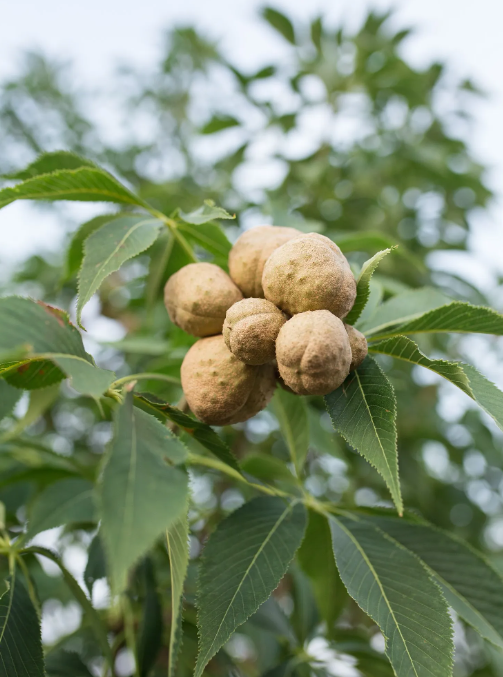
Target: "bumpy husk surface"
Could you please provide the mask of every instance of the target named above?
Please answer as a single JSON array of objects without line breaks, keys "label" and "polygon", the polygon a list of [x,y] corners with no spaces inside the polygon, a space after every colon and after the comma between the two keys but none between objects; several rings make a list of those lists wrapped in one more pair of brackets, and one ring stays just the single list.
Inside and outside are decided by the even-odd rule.
[{"label": "bumpy husk surface", "polygon": [[350,371],[352,371],[360,365],[368,354],[368,345],[365,336],[351,325],[343,324],[348,335],[352,354],[352,359],[350,367]]},{"label": "bumpy husk surface", "polygon": [[327,310],[309,311],[295,315],[282,326],[276,342],[276,356],[279,373],[287,386],[299,395],[327,395],[342,384],[349,372],[352,357],[349,338],[341,320]]},{"label": "bumpy husk surface", "polygon": [[188,333],[199,337],[203,337],[221,333],[227,310],[235,303],[243,298],[240,291],[230,278],[219,266],[204,262],[186,265],[170,277],[165,287],[164,299],[171,321]]},{"label": "bumpy husk surface", "polygon": [[262,286],[262,275],[265,263],[273,251],[291,239],[299,237],[303,233],[293,228],[274,226],[257,226],[247,231],[240,236],[232,248],[229,255],[229,269],[231,278],[242,292],[245,297],[264,298],[264,294]]},{"label": "bumpy husk surface", "polygon": [[351,310],[356,297],[356,282],[347,261],[335,243],[320,234],[309,234],[290,241],[275,250],[268,259],[264,267],[262,281],[265,297],[281,309],[291,315],[304,312],[325,309],[342,318]]},{"label": "bumpy husk surface", "polygon": [[273,364],[254,366],[245,364],[228,350],[222,335],[200,339],[190,349],[184,359],[181,369],[182,386],[188,405],[197,418],[211,425],[226,425],[246,421],[265,408],[272,397],[276,384]]},{"label": "bumpy husk surface", "polygon": [[223,328],[223,334],[226,345],[233,354],[246,364],[262,365],[275,359],[275,342],[280,329],[288,318],[275,305],[265,299],[253,298],[246,298],[233,305],[227,312]]}]

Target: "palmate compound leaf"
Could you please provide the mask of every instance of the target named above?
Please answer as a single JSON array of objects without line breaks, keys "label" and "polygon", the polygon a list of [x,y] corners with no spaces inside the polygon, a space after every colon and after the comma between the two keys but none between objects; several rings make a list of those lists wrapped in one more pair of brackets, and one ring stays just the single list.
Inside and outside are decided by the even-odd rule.
[{"label": "palmate compound leaf", "polygon": [[354,516],[332,516],[330,520],[334,553],[341,577],[350,594],[358,604],[380,627],[386,641],[386,653],[398,677],[448,677],[452,675],[453,653],[452,624],[447,605],[441,591],[418,558],[383,532],[371,524]]},{"label": "palmate compound leaf", "polygon": [[0,299],[0,353],[12,351],[24,346],[23,358],[0,364],[0,375],[17,388],[37,389],[56,383],[67,376],[71,378],[73,387],[83,394],[97,397],[107,390],[114,379],[114,373],[96,367],[91,358],[85,351],[79,331],[70,322],[67,314],[56,308],[27,299],[12,296]]},{"label": "palmate compound leaf", "polygon": [[369,346],[369,351],[378,354],[385,354],[404,361],[424,367],[440,375],[454,384],[480,405],[495,421],[503,431],[503,393],[494,384],[489,381],[472,366],[459,362],[450,362],[438,359],[433,360],[424,355],[419,349],[415,342],[404,336],[389,338]]},{"label": "palmate compound leaf", "polygon": [[170,562],[171,584],[171,611],[172,615],[171,622],[170,643],[168,677],[175,677],[178,654],[181,645],[183,604],[183,590],[189,563],[189,529],[187,512],[185,511],[179,519],[175,521],[167,531],[167,544]]},{"label": "palmate compound leaf", "polygon": [[373,274],[385,256],[386,256],[397,247],[393,247],[378,252],[370,259],[364,263],[357,279],[357,295],[353,306],[345,319],[345,323],[352,325],[358,320],[366,305],[370,295],[370,283]]},{"label": "palmate compound leaf", "polygon": [[155,412],[174,423],[180,428],[190,435],[219,459],[237,472],[242,473],[237,460],[230,449],[226,444],[210,426],[199,421],[186,414],[179,409],[161,400],[154,395],[147,393],[135,394],[135,401],[142,406]]},{"label": "palmate compound leaf", "polygon": [[146,250],[155,242],[162,224],[160,220],[149,216],[136,214],[115,219],[107,223],[93,233],[85,240],[84,249],[84,256],[79,275],[79,293],[77,305],[77,320],[80,326],[82,309],[97,290],[106,277],[120,268],[123,263]]},{"label": "palmate compound leaf", "polygon": [[194,677],[201,677],[206,665],[239,626],[243,623],[265,602],[281,580],[301,543],[306,526],[306,511],[302,504],[294,501],[290,502],[276,497],[259,497],[247,503],[221,522],[209,539],[203,553],[198,586],[198,602],[199,653]]},{"label": "palmate compound leaf", "polygon": [[354,371],[349,374],[343,385],[325,397],[326,407],[336,431],[340,433],[347,443],[361,454],[383,477],[390,491],[397,509],[400,515],[403,509],[398,472],[396,417],[396,400],[393,387],[382,370],[372,357],[368,356],[363,363]]},{"label": "palmate compound leaf", "polygon": [[309,447],[309,426],[307,406],[304,399],[286,391],[282,388],[277,388],[273,400],[273,410],[280,425],[281,430],[290,454],[291,460],[295,467],[298,476],[301,475]]},{"label": "palmate compound leaf", "polygon": [[120,592],[125,588],[129,569],[182,514],[186,507],[188,495],[188,479],[186,471],[179,466],[186,459],[186,450],[170,431],[155,418],[133,406],[133,395],[128,393],[122,406],[118,408],[114,421],[114,434],[106,456],[99,492],[99,511],[102,521],[100,534],[104,542],[108,569],[113,591]]},{"label": "palmate compound leaf", "polygon": [[427,524],[412,523],[390,517],[366,515],[364,519],[376,525],[394,539],[418,556],[427,567],[441,588],[448,604],[485,639],[503,650],[503,579],[489,564],[481,554],[453,535]]},{"label": "palmate compound leaf", "polygon": [[7,677],[45,677],[44,661],[41,638],[40,622],[36,611],[28,593],[18,576],[14,575],[7,579],[8,590],[0,597],[0,675]]}]

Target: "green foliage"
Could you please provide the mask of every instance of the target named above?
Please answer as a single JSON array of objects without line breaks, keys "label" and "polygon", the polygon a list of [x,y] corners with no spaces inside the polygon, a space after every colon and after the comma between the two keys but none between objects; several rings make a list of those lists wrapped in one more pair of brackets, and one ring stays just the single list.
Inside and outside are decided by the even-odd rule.
[{"label": "green foliage", "polygon": [[[257,498],[246,504],[221,523],[205,547],[199,580],[198,617],[200,644],[195,676],[200,677],[208,662],[222,646],[236,629],[249,618],[270,595],[280,582],[302,540],[306,524],[306,514],[302,504],[297,502],[286,502],[280,498],[265,497]],[[241,534],[246,534],[244,541],[239,538]],[[222,567],[224,557],[227,565]]]},{"label": "green foliage", "polygon": [[309,444],[309,432],[308,411],[304,400],[278,387],[275,393],[273,403],[273,407],[288,448],[291,460],[299,477],[301,476],[305,460],[308,452]]},{"label": "green foliage", "polygon": [[326,406],[334,427],[354,449],[360,453],[375,467],[385,480],[400,515],[403,509],[398,473],[397,437],[396,424],[396,401],[393,387],[380,367],[371,357],[367,357],[355,371],[351,372],[342,386],[325,397]]},{"label": "green foliage", "polygon": [[11,576],[5,580],[8,588],[0,599],[0,664],[5,675],[15,675],[21,677],[44,677],[45,673],[41,639],[40,623],[33,602],[19,577]]},{"label": "green foliage", "polygon": [[79,275],[79,297],[77,307],[77,319],[80,325],[82,309],[101,285],[106,277],[120,268],[123,263],[146,250],[155,242],[162,224],[158,219],[132,215],[122,217],[105,224],[95,232],[91,233],[85,241],[84,248],[84,255]]},{"label": "green foliage", "polygon": [[473,399],[490,415],[494,418],[499,427],[503,429],[503,394],[498,388],[479,373],[473,366],[456,362],[449,362],[440,359],[432,360],[425,356],[411,339],[404,336],[397,336],[371,345],[369,349],[373,353],[389,355],[398,359],[427,368],[450,381]]},{"label": "green foliage", "polygon": [[98,168],[80,167],[79,169],[54,171],[48,174],[40,174],[13,187],[0,190],[0,209],[17,200],[43,200],[99,201],[108,202],[123,203],[138,206],[144,206],[143,202],[136,197],[124,186],[108,173]]},{"label": "green foliage", "polygon": [[115,591],[120,592],[126,587],[128,570],[152,545],[155,541],[182,513],[187,499],[188,483],[186,473],[176,466],[185,461],[186,453],[182,445],[153,417],[141,411],[133,409],[133,397],[129,393],[125,402],[117,411],[114,434],[105,462],[100,488],[100,513],[102,517],[101,535],[104,542],[111,580]]},{"label": "green foliage", "polygon": [[417,555],[428,567],[440,586],[447,601],[457,614],[476,629],[483,637],[503,649],[503,618],[501,614],[503,599],[503,580],[480,555],[461,541],[428,525],[407,523],[384,517],[375,517],[370,520],[397,541]]},{"label": "green foliage", "polygon": [[364,263],[357,279],[357,295],[353,307],[345,318],[345,322],[352,325],[356,323],[360,317],[368,301],[370,294],[370,283],[373,274],[384,257],[393,250],[390,248],[378,252],[369,260]]},{"label": "green foliage", "polygon": [[[338,517],[331,520],[334,553],[341,576],[350,594],[364,611],[370,615],[380,627],[386,642],[386,653],[398,677],[435,675],[442,676],[452,674],[453,646],[451,622],[446,602],[440,591],[419,561],[409,552],[368,523],[352,518]],[[411,580],[415,584],[411,590]]]},{"label": "green foliage", "polygon": [[67,479],[51,485],[37,497],[31,506],[26,539],[32,539],[37,533],[65,524],[94,522],[96,518],[92,483],[81,479]]},{"label": "green foliage", "polygon": [[[490,197],[481,168],[462,139],[449,135],[453,115],[465,116],[473,86],[448,78],[442,64],[414,69],[400,55],[409,31],[393,32],[387,15],[371,13],[354,33],[319,18],[302,24],[268,6],[261,12],[270,36],[276,35],[283,54],[257,69],[245,73],[191,27],[170,31],[158,67],[148,72],[122,69],[115,93],[102,99],[124,115],[123,130],[144,129],[118,146],[85,113],[94,103],[84,91],[73,91],[71,72],[35,54],[28,55],[17,78],[0,83],[0,172],[8,183],[0,190],[0,207],[17,200],[39,200],[69,232],[67,254],[32,256],[0,288],[0,571],[16,583],[2,596],[1,609],[20,609],[24,631],[1,613],[0,657],[18,645],[35,661],[19,676],[44,674],[37,602],[76,600],[84,612],[80,627],[44,649],[47,676],[90,677],[96,670],[113,677],[115,654],[127,647],[136,658],[135,677],[202,674],[283,677],[323,676],[334,670],[326,651],[369,677],[452,675],[451,607],[457,613],[460,641],[455,670],[466,676],[499,677],[503,639],[499,536],[501,517],[501,438],[484,411],[503,429],[503,394],[469,363],[473,347],[464,334],[502,334],[502,315],[489,307],[492,301],[463,275],[430,270],[430,251],[467,250],[470,210],[484,208]],[[323,233],[339,245],[359,275],[357,303],[346,319],[367,335],[371,355],[326,401],[328,416],[319,397],[298,398],[278,388],[271,407],[249,422],[216,430],[192,418],[180,391],[180,363],[193,340],[169,322],[163,304],[163,286],[171,274],[193,261],[211,261],[227,270],[229,249],[241,230],[258,221]],[[77,317],[95,293],[101,317],[124,333],[122,340],[96,343],[93,317],[88,323],[89,353],[66,312],[78,297]],[[252,189],[243,178],[272,133],[276,141],[270,156],[284,171],[280,181]],[[446,413],[446,400],[410,366],[422,366],[450,381],[480,406]],[[71,227],[58,210],[59,200],[111,202],[111,212]],[[88,549],[84,591],[62,562],[72,545]],[[94,584],[105,577],[114,593],[106,610],[92,606]],[[26,540],[61,525],[56,553]],[[480,335],[476,343],[498,366],[498,342]],[[326,112],[325,133],[307,135],[319,106]],[[440,89],[460,108],[447,114],[437,106]],[[291,139],[309,140],[309,155],[292,156]],[[35,557],[48,559],[61,570],[60,578],[46,575]],[[387,655],[376,649],[376,623],[387,640]],[[389,491],[397,508],[404,518],[375,506],[389,502]],[[355,131],[339,140],[349,114]],[[214,156],[199,153],[202,139]],[[37,636],[27,652],[25,639]]]},{"label": "green foliage", "polygon": [[173,677],[176,673],[176,666],[181,643],[182,629],[183,592],[189,561],[189,531],[188,516],[184,513],[167,531],[167,540],[170,562],[171,584],[172,603],[171,607],[172,611],[168,677]]},{"label": "green foliage", "polygon": [[203,206],[188,214],[181,211],[179,216],[187,223],[195,225],[201,225],[217,219],[233,219],[236,217],[229,214],[224,209],[217,207],[212,200],[206,200]]}]

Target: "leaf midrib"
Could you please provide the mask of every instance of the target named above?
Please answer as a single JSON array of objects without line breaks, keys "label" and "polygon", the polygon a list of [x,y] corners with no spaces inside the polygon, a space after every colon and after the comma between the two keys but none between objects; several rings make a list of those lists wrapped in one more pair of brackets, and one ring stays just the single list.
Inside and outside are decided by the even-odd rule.
[{"label": "leaf midrib", "polygon": [[332,517],[352,541],[369,568],[379,588],[388,608],[404,646],[406,652],[409,659],[415,675],[419,677],[419,675],[415,667],[414,662],[411,656],[406,642],[401,631],[400,625],[399,625],[386,594],[375,569],[364,551],[361,547],[359,543],[350,530],[346,528],[344,524],[335,518]]},{"label": "leaf midrib", "polygon": [[[97,280],[102,274],[108,264],[115,254],[119,251],[121,247],[132,235],[138,228],[148,223],[155,223],[158,219],[147,218],[137,223],[131,228],[128,231],[107,258],[101,265],[89,286],[89,290],[93,290],[95,284]],[[90,299],[89,292],[88,292],[83,299],[81,303],[83,304]],[[87,252],[87,241],[86,243],[86,254]],[[94,293],[94,290],[91,295]]]},{"label": "leaf midrib", "polygon": [[[286,517],[289,512],[293,509],[295,502],[291,502],[286,508],[278,519],[257,551],[242,578],[235,592],[219,625],[216,632],[214,633],[214,637],[210,647],[205,653],[205,658],[211,654],[217,638],[224,622],[236,598],[236,597],[249,574],[249,573],[272,536]],[[202,672],[204,667],[196,672],[196,677],[198,677]]]},{"label": "leaf midrib", "polygon": [[389,464],[386,454],[376,427],[374,421],[371,410],[366,398],[364,389],[363,389],[360,377],[357,370],[354,371],[358,384],[360,390],[362,394],[362,398],[364,402],[377,439],[386,463],[387,468],[396,493],[396,495],[399,500],[399,505],[396,507],[399,509],[399,513],[402,509],[402,501],[401,497],[400,488],[396,486],[395,479],[392,471]]},{"label": "leaf midrib", "polygon": [[9,602],[7,606],[7,611],[5,617],[5,622],[2,629],[0,636],[0,645],[3,640],[10,616],[12,609],[14,595],[15,577],[15,573],[13,573],[11,578],[10,587],[6,594],[10,593],[9,598]]}]

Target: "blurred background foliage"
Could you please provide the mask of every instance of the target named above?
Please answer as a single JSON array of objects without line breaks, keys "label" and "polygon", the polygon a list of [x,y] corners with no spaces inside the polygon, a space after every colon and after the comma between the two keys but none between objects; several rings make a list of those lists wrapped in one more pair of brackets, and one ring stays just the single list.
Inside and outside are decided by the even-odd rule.
[{"label": "blurred background foliage", "polygon": [[[189,27],[167,32],[164,53],[156,68],[146,73],[123,65],[107,92],[80,91],[70,66],[52,62],[40,54],[28,53],[17,77],[0,84],[0,170],[3,175],[20,167],[45,150],[67,148],[102,163],[165,213],[196,208],[208,197],[238,216],[224,231],[232,243],[243,229],[264,222],[324,233],[336,240],[356,267],[380,249],[396,242],[400,252],[386,259],[373,279],[373,303],[411,287],[434,285],[451,297],[489,306],[499,297],[487,298],[467,277],[430,267],[432,251],[468,250],[471,210],[485,208],[492,196],[484,183],[484,169],[474,159],[465,140],[455,133],[458,121],[468,118],[470,98],[480,95],[471,81],[452,81],[441,63],[416,71],[399,56],[409,31],[390,32],[384,14],[370,13],[356,34],[325,24],[321,18],[299,26],[271,8],[263,10],[264,31],[275,29],[285,44],[285,58],[245,74],[223,56],[218,45]],[[482,550],[499,566],[503,542],[501,435],[489,419],[446,385],[419,370],[381,359],[397,391],[400,471],[405,504],[436,524],[456,532]],[[334,626],[322,626],[314,594],[301,570],[293,567],[273,598],[249,621],[209,665],[207,673],[281,676],[314,674],[391,676],[376,627],[340,592]],[[165,279],[188,261],[183,251],[165,235],[147,252],[107,279],[100,292],[98,309],[88,323],[90,344],[99,364],[122,375],[143,371],[176,375],[191,339],[170,324],[161,296]],[[0,494],[10,525],[21,524],[38,492],[70,472],[65,460],[71,456],[94,477],[110,432],[110,414],[63,386],[60,398],[42,412],[22,399],[14,411],[24,432],[18,440],[2,440]],[[391,505],[382,478],[334,433],[320,398],[309,399],[311,445],[306,483],[313,494],[345,505]],[[63,650],[69,675],[85,675],[82,661],[95,669],[99,650],[74,605],[62,579],[33,559],[30,565],[43,604],[49,675],[57,675]],[[168,558],[162,545],[139,566],[129,591],[140,637],[142,675],[165,675],[170,621]],[[218,520],[248,497],[214,472],[193,472],[191,567],[188,585],[180,675],[190,675],[196,650],[194,597],[197,557],[206,536]],[[82,238],[76,237],[67,254],[29,257],[4,284],[2,292],[28,294],[65,308],[74,308]],[[95,603],[103,608],[118,656],[118,674],[129,675],[122,619],[117,609],[109,608],[103,581],[103,557],[91,524],[51,535],[69,565],[81,575],[87,561],[86,582],[95,581]],[[257,455],[270,457],[270,477],[283,481],[287,451],[271,408],[250,421],[221,431],[239,458],[251,469]],[[456,676],[503,675],[501,658],[458,622]],[[476,360],[476,353],[502,351],[496,340],[437,336],[420,339],[420,346],[429,356]],[[196,228],[187,225],[185,234],[201,256],[225,267],[229,244],[217,224]],[[118,324],[124,339],[98,343],[91,338],[101,316]],[[176,404],[183,394],[177,386],[153,381],[147,389]],[[79,223],[59,208],[46,206],[67,231],[67,246]],[[90,221],[86,233],[103,222]]]}]

